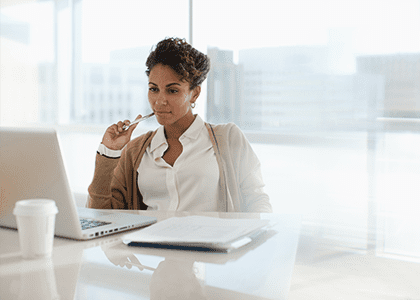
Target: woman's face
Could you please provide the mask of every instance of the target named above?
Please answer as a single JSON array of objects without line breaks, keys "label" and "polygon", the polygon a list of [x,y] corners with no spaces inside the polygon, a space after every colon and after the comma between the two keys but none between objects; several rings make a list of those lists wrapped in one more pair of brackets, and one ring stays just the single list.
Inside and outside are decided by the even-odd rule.
[{"label": "woman's face", "polygon": [[200,87],[191,90],[188,82],[180,80],[180,76],[169,66],[158,64],[150,71],[149,78],[149,82],[148,99],[151,107],[154,112],[158,122],[162,125],[174,125],[185,121],[187,122],[194,118],[192,113],[191,104],[195,102],[200,93]]}]

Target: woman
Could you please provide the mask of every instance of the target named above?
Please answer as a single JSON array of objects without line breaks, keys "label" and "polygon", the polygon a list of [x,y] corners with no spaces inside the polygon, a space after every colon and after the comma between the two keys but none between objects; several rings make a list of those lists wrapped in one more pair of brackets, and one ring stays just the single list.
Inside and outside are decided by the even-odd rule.
[{"label": "woman", "polygon": [[210,68],[209,58],[179,38],[168,38],[158,43],[156,47],[150,54],[146,63],[149,82],[148,101],[160,125],[157,130],[146,133],[130,141],[135,124],[124,131],[123,126],[130,124],[128,120],[111,125],[106,131],[97,153],[94,177],[89,189],[89,198],[87,206],[92,208],[141,209],[193,211],[235,211],[268,212],[272,211],[268,196],[264,193],[259,161],[245,137],[238,127],[232,123],[217,125],[208,124],[192,112],[201,91],[201,84],[205,80]]}]

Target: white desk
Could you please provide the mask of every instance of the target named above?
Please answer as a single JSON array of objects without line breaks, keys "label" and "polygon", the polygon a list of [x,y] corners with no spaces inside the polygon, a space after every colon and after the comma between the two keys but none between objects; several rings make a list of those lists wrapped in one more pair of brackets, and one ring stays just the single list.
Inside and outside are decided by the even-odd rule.
[{"label": "white desk", "polygon": [[[15,299],[242,299],[412,299],[420,299],[420,264],[380,258],[369,251],[355,251],[343,248],[315,239],[301,227],[294,216],[265,214],[213,214],[204,215],[246,218],[275,218],[280,221],[266,236],[242,250],[228,254],[129,247],[123,244],[124,233],[84,242],[55,238],[53,258],[45,260],[24,260],[20,257],[17,231],[0,228],[0,300]],[[160,220],[173,216],[192,215],[183,213],[132,212],[156,216]]]}]

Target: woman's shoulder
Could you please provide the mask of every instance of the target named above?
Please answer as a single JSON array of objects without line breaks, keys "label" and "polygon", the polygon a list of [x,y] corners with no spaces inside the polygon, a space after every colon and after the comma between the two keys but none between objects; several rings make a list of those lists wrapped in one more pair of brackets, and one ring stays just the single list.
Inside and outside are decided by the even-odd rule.
[{"label": "woman's shoulder", "polygon": [[213,125],[215,124],[209,124],[210,128],[213,130],[215,139],[218,145],[225,149],[229,148],[232,151],[236,151],[237,149],[249,147],[249,143],[245,135],[239,127],[234,123],[230,122],[230,123],[219,124]]},{"label": "woman's shoulder", "polygon": [[235,123],[231,122],[227,123],[215,124],[208,123],[208,124],[212,129],[214,132],[216,136],[221,136],[230,139],[234,137],[242,138],[244,135],[242,131]]},{"label": "woman's shoulder", "polygon": [[236,133],[242,132],[238,126],[234,123],[232,122],[228,122],[230,123],[224,123],[216,124],[208,123],[209,126],[213,129],[215,133],[223,134],[227,134]]}]

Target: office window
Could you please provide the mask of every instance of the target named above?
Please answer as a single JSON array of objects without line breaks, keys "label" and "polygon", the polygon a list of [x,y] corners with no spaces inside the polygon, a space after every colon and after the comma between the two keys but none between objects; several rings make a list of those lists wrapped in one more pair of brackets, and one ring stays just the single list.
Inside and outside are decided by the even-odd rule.
[{"label": "office window", "polygon": [[[111,124],[120,120],[132,118],[141,113],[145,114],[150,110],[147,99],[147,78],[145,74],[145,62],[152,46],[162,39],[168,36],[188,37],[188,0],[172,1],[167,0],[149,1],[124,0],[120,1],[84,0],[76,3],[75,8],[76,19],[74,29],[75,44],[74,85],[75,96],[71,101],[73,115],[69,116],[70,123]],[[100,90],[109,98],[93,105],[87,105],[87,101],[82,95],[91,90]],[[90,109],[95,110],[101,108],[109,118],[95,119],[89,119]],[[135,101],[130,102],[125,96],[131,93]],[[90,77],[91,81],[80,81],[86,76]],[[87,106],[89,109],[81,109]],[[126,114],[127,110],[131,113]]]},{"label": "office window", "polygon": [[[209,77],[208,90],[207,114],[211,121],[236,120],[243,129],[283,132],[294,132],[318,130],[364,130],[376,117],[420,118],[420,39],[419,1],[338,1],[326,0],[274,1],[270,0],[254,1],[214,1],[194,0],[193,37],[194,45],[211,56],[214,67]],[[224,83],[222,95],[216,93],[220,78]]]},{"label": "office window", "polygon": [[[152,45],[168,36],[183,37],[211,57],[212,68],[194,111],[210,122],[235,122],[246,134],[260,158],[267,191],[271,198],[275,212],[301,212],[306,223],[313,225],[315,234],[340,241],[340,236],[354,236],[352,240],[342,241],[355,248],[366,249],[369,241],[375,240],[385,254],[420,256],[417,243],[408,237],[417,235],[419,226],[415,213],[419,210],[420,128],[420,0],[380,1],[299,0],[295,1],[252,0],[149,0],[89,0],[17,1],[1,1],[1,31],[0,126],[55,126],[59,131],[72,189],[78,192],[85,192],[93,174],[95,152],[107,125],[123,119],[132,119],[149,111],[144,63]],[[135,135],[157,126],[150,118],[136,130]]]},{"label": "office window", "polygon": [[[53,121],[57,108],[50,95],[56,95],[56,75],[57,69],[53,67],[56,58],[55,43],[55,20],[54,1],[44,1],[40,2],[32,1],[2,1],[0,5],[0,49],[1,76],[0,81],[0,125],[24,124],[40,122],[41,118],[47,122]],[[41,107],[49,108],[40,110]]]},{"label": "office window", "polygon": [[[334,237],[349,235],[355,238],[346,244],[361,249],[368,247],[371,232],[379,233],[376,237],[380,245],[398,245],[396,227],[407,228],[400,222],[409,210],[403,212],[398,206],[404,201],[404,207],[418,211],[419,188],[414,183],[420,181],[420,176],[410,165],[420,169],[420,156],[417,144],[420,125],[420,1],[314,1],[310,0],[288,1],[210,1],[196,0],[193,4],[193,44],[211,57],[212,67],[207,83],[207,103],[199,102],[196,106],[205,105],[207,121],[219,123],[233,121],[243,129],[251,141],[261,161],[267,190],[276,212],[301,212],[306,221],[322,226],[322,236]],[[380,217],[391,211],[396,224],[390,225]],[[407,141],[395,132],[404,127],[409,132]],[[398,195],[405,195],[403,200],[397,200]],[[416,246],[411,244],[413,254]],[[393,239],[382,238],[382,234]]]}]

